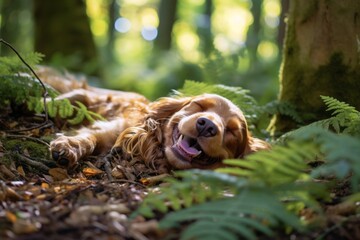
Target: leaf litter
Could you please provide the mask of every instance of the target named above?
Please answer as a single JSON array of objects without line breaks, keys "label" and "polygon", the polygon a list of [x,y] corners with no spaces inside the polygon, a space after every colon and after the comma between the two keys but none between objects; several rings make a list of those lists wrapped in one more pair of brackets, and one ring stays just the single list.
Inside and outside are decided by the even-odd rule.
[{"label": "leaf litter", "polygon": [[[49,157],[47,144],[58,130],[53,129],[35,130],[27,131],[16,137],[6,132],[1,130],[0,145],[0,239],[139,239],[159,239],[163,234],[158,228],[158,221],[154,219],[148,220],[142,217],[130,217],[147,193],[146,185],[154,184],[163,178],[155,177],[156,172],[139,163],[134,163],[130,165],[127,159],[112,159],[109,167],[105,156],[91,157],[86,162],[82,162],[75,170],[71,171],[58,167]],[[28,119],[16,119],[16,127],[27,124]],[[12,123],[12,119],[2,120],[8,128]]]}]

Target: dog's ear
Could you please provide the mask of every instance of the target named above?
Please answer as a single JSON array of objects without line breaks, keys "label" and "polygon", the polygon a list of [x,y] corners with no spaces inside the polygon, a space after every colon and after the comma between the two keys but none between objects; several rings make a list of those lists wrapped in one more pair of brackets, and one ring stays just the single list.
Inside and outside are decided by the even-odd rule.
[{"label": "dog's ear", "polygon": [[267,150],[271,148],[269,143],[268,143],[265,141],[254,137],[250,137],[249,141],[248,142],[248,147],[245,152],[245,155],[251,153],[256,152],[262,150]]},{"label": "dog's ear", "polygon": [[156,120],[166,119],[172,116],[172,115],[180,110],[190,102],[192,98],[190,97],[177,98],[163,97],[165,98],[160,98],[159,100],[154,102],[150,104],[150,112],[149,117]]},{"label": "dog's ear", "polygon": [[244,127],[242,133],[242,143],[240,149],[240,153],[238,157],[238,158],[242,158],[249,154],[262,150],[266,150],[271,148],[270,144],[265,141],[258,138],[253,137],[249,131],[247,127],[246,121],[244,121]]}]

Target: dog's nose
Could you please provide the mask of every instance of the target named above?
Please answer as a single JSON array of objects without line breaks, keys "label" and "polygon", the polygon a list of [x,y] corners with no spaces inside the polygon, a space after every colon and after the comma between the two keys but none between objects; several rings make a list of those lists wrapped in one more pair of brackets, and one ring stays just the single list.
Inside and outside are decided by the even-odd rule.
[{"label": "dog's nose", "polygon": [[217,134],[218,130],[216,126],[211,120],[207,118],[202,117],[198,119],[196,123],[196,128],[199,134],[199,136],[210,137],[214,136]]}]

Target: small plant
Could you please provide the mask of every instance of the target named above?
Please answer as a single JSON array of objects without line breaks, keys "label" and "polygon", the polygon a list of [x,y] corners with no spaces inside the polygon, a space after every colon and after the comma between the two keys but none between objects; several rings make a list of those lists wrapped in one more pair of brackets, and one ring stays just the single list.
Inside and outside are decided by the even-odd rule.
[{"label": "small plant", "polygon": [[[59,100],[55,97],[59,94],[49,86],[44,85],[36,78],[32,76],[32,72],[24,64],[19,57],[0,57],[0,79],[1,83],[0,94],[0,100],[1,108],[5,109],[17,106],[26,106],[28,110],[36,113],[40,113],[47,111],[50,117],[59,117],[67,120],[68,123],[73,124],[78,124],[85,120],[92,122],[98,119],[104,119],[99,115],[87,110],[86,106],[79,102],[76,102],[76,105],[71,104],[69,100],[65,99]],[[24,56],[22,60],[26,62],[30,68],[35,68],[35,65],[39,63],[43,56],[38,53],[31,53]],[[43,101],[43,94],[45,90],[48,95],[47,101]],[[46,102],[46,109],[44,106],[44,102]]]}]

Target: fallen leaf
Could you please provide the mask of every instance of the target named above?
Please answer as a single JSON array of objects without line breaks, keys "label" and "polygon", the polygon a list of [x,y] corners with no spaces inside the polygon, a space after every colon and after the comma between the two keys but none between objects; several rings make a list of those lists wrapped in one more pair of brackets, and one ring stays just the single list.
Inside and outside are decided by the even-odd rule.
[{"label": "fallen leaf", "polygon": [[41,188],[44,189],[49,189],[49,184],[45,182],[42,182],[41,184]]},{"label": "fallen leaf", "polygon": [[161,174],[159,175],[145,178],[141,178],[140,181],[142,184],[148,186],[156,184],[162,181],[166,178],[170,177],[172,175],[166,174]]},{"label": "fallen leaf", "polygon": [[6,211],[6,216],[7,220],[11,222],[11,223],[15,223],[17,220],[17,216],[13,213],[9,211]]},{"label": "fallen leaf", "polygon": [[87,167],[82,170],[82,171],[86,177],[90,177],[98,175],[104,173],[102,170],[95,168],[91,168]]},{"label": "fallen leaf", "polygon": [[53,168],[49,170],[49,174],[53,177],[54,181],[61,181],[69,178],[68,174],[66,169],[60,168]]},{"label": "fallen leaf", "polygon": [[25,178],[26,176],[26,174],[22,166],[18,166],[17,168],[17,172],[23,177]]},{"label": "fallen leaf", "polygon": [[37,222],[36,223],[29,221],[31,220],[25,219],[18,219],[13,225],[13,229],[16,234],[26,234],[33,233],[37,231],[41,228],[41,224]]},{"label": "fallen leaf", "polygon": [[5,198],[6,199],[8,199],[15,202],[16,201],[22,200],[23,198],[23,197],[19,195],[16,191],[11,188],[7,186],[4,186]]}]

